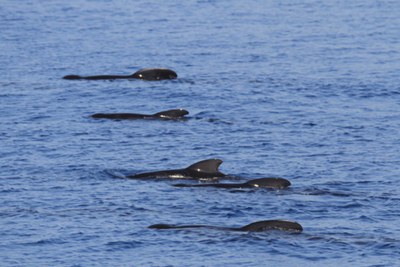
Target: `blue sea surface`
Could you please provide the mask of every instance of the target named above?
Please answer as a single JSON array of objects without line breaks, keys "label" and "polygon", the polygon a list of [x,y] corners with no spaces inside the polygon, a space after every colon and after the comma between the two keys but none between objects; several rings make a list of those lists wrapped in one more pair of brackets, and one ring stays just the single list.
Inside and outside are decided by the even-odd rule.
[{"label": "blue sea surface", "polygon": [[[396,0],[270,1],[259,0],[183,1],[72,0],[64,1],[2,0],[0,9],[0,266],[400,266],[400,2]],[[291,181],[292,185],[288,190],[233,190],[213,188],[176,188],[170,180],[134,180],[117,178],[137,172],[182,168],[207,158],[222,158],[221,171],[244,180],[274,176],[283,177]],[[235,227],[265,219],[285,219],[300,222],[305,230],[300,234],[281,232],[232,232],[206,229],[156,230],[146,228],[155,223],[196,224]],[[65,75],[130,74],[143,67],[167,67],[178,72],[178,80],[152,82],[137,80],[96,81],[73,81],[61,79]],[[89,117],[94,113],[128,112],[149,114],[173,108],[186,108],[190,113],[187,121],[136,120],[132,121],[95,120]]]}]

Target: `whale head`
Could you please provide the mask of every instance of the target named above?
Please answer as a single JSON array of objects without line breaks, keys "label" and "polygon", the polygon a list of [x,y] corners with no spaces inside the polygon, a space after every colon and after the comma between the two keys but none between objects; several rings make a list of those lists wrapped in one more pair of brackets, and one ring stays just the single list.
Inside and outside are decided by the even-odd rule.
[{"label": "whale head", "polygon": [[170,79],[176,79],[178,74],[174,71],[169,69],[161,68],[146,68],[139,70],[132,75],[133,79],[134,78],[151,81],[161,80]]},{"label": "whale head", "polygon": [[168,110],[160,112],[153,114],[154,117],[158,117],[164,119],[179,119],[190,113],[186,110],[182,109],[171,109],[173,110]]},{"label": "whale head", "polygon": [[278,230],[289,231],[302,232],[303,228],[299,223],[291,221],[281,220],[266,220],[264,221],[260,221],[249,224],[240,228],[241,231],[249,231],[258,232],[270,230]]},{"label": "whale head", "polygon": [[251,187],[268,188],[278,189],[282,189],[287,187],[291,185],[291,183],[287,180],[283,178],[261,178],[257,179],[251,180],[245,183],[247,185]]}]

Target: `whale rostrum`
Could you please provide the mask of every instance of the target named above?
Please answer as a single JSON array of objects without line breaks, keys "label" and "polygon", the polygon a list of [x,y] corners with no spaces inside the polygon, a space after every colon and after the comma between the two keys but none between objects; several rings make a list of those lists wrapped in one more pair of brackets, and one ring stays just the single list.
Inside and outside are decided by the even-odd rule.
[{"label": "whale rostrum", "polygon": [[98,113],[91,115],[92,118],[101,119],[127,120],[144,119],[155,119],[174,120],[183,119],[185,115],[189,114],[188,110],[182,109],[172,109],[152,114],[148,114],[126,113]]},{"label": "whale rostrum", "polygon": [[271,230],[278,230],[287,231],[302,232],[303,228],[300,224],[294,221],[282,220],[262,220],[264,221],[259,221],[251,223],[242,227],[223,227],[219,226],[199,225],[184,225],[162,224],[155,224],[147,227],[153,229],[180,229],[199,228],[203,228],[223,230],[238,231],[259,232]]},{"label": "whale rostrum", "polygon": [[208,160],[203,160],[193,164],[186,168],[182,169],[166,170],[150,172],[128,175],[127,178],[137,179],[144,178],[159,178],[182,179],[207,179],[218,178],[226,176],[226,175],[220,172],[218,168],[222,163],[223,161],[219,159],[206,159]]}]

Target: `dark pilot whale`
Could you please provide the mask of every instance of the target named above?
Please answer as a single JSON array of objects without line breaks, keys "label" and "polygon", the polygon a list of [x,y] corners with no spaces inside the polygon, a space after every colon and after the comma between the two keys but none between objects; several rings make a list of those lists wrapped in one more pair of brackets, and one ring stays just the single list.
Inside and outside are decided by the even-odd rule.
[{"label": "dark pilot whale", "polygon": [[172,70],[164,68],[145,68],[140,70],[130,75],[102,75],[90,76],[68,75],[63,77],[63,79],[74,80],[82,80],[80,79],[89,80],[103,80],[126,79],[139,79],[151,81],[171,79],[177,79],[177,73]]},{"label": "dark pilot whale", "polygon": [[173,110],[168,110],[149,115],[147,114],[125,113],[98,113],[91,115],[92,118],[101,119],[127,120],[144,119],[154,119],[175,120],[181,119],[186,115],[190,113],[186,110],[182,109],[171,109]]},{"label": "dark pilot whale", "polygon": [[283,178],[258,178],[260,179],[256,179],[250,180],[244,183],[231,183],[221,184],[217,183],[207,184],[176,184],[173,186],[180,187],[206,187],[229,188],[261,188],[278,189],[282,189],[287,187],[291,185],[291,183],[287,180]]},{"label": "dark pilot whale", "polygon": [[198,228],[203,228],[224,230],[237,231],[243,231],[258,232],[272,230],[293,231],[298,232],[302,232],[303,228],[299,223],[293,221],[281,220],[266,220],[262,221],[258,221],[238,228],[232,227],[209,226],[207,225],[182,225],[160,224],[155,224],[148,227],[154,229],[177,229]]},{"label": "dark pilot whale", "polygon": [[219,159],[207,159],[193,164],[188,167],[183,169],[167,170],[142,173],[127,176],[127,178],[162,178],[183,179],[207,179],[223,177],[226,176],[218,170],[219,166],[221,165],[223,161]]}]

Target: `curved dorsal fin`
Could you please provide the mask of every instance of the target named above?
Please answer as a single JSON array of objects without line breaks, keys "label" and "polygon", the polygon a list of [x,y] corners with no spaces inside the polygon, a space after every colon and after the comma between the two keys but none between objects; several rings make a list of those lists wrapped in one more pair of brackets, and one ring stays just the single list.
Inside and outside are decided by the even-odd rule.
[{"label": "curved dorsal fin", "polygon": [[173,109],[169,110],[163,111],[153,114],[153,116],[164,118],[180,118],[190,113],[186,110],[182,109]]},{"label": "curved dorsal fin", "polygon": [[194,171],[198,172],[211,173],[215,173],[219,172],[218,168],[222,163],[223,161],[219,159],[210,159],[201,161],[198,162],[193,164],[186,168]]}]

